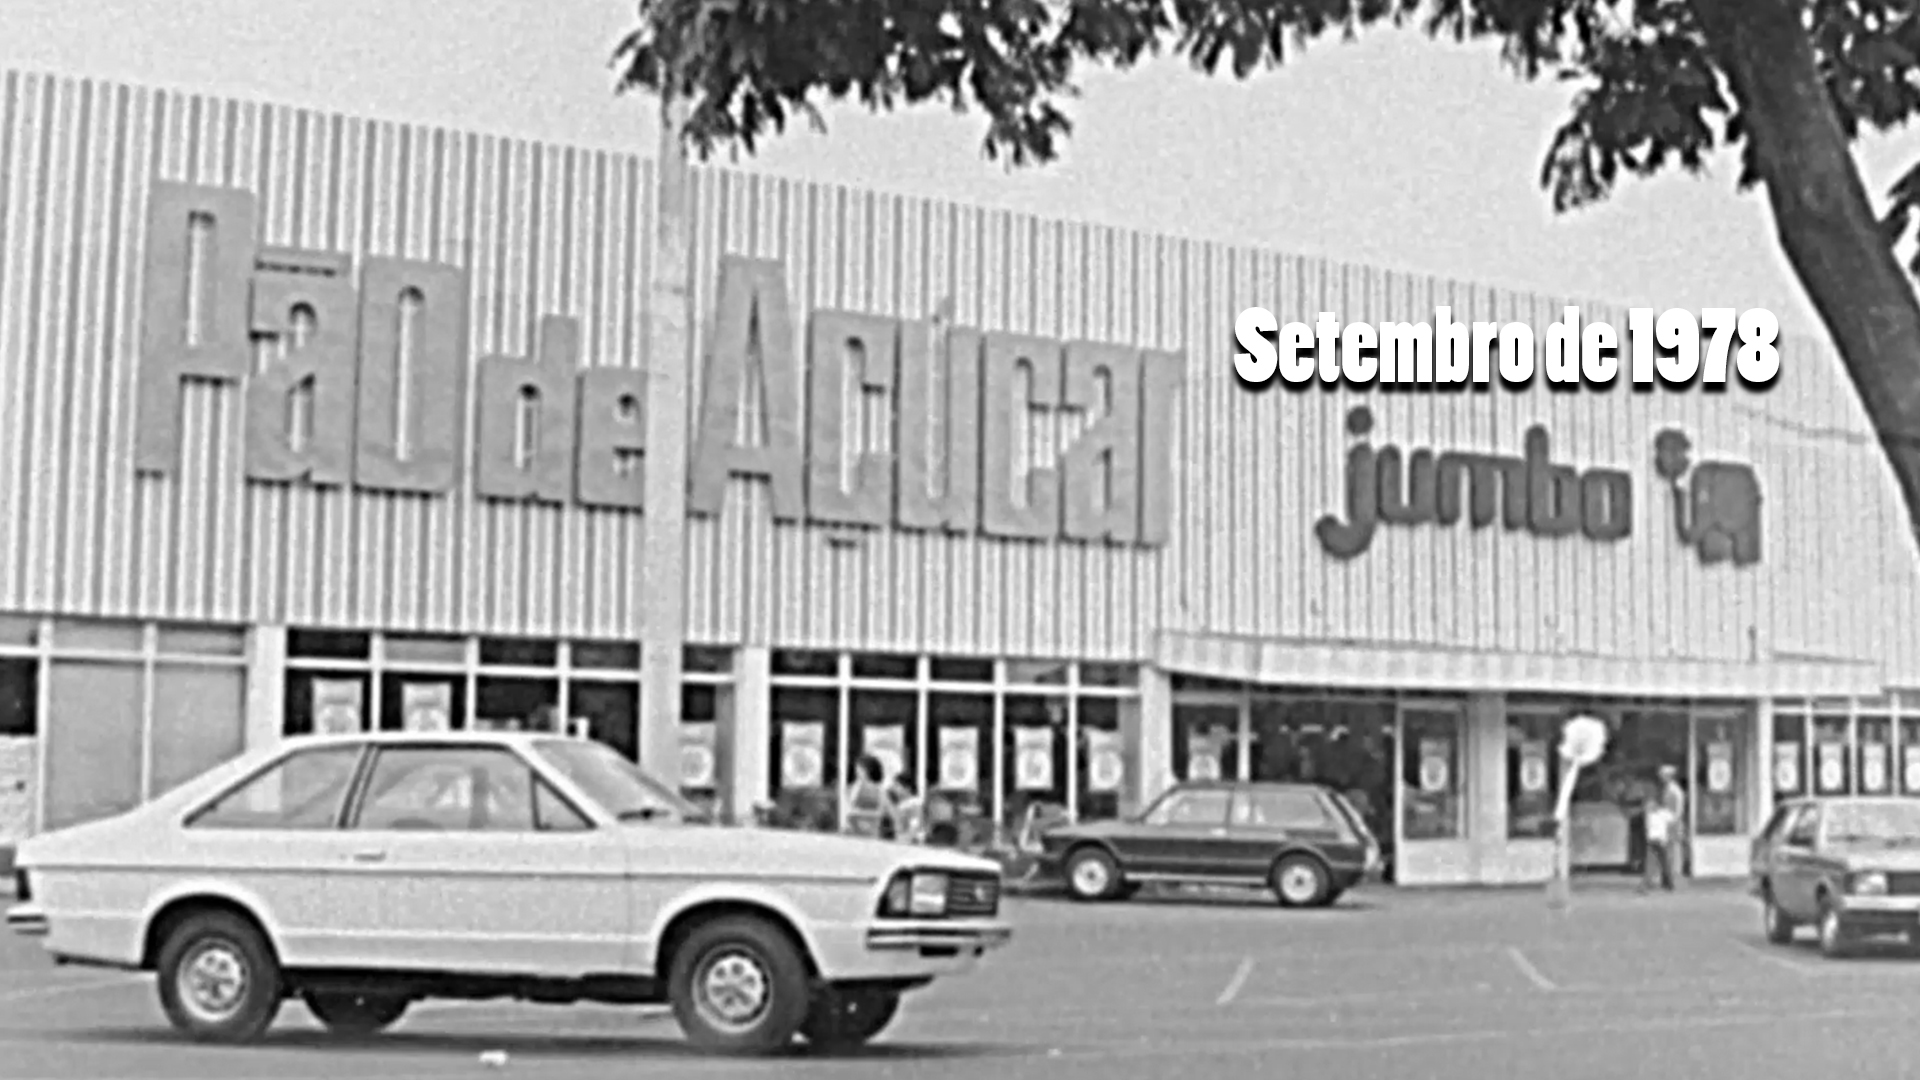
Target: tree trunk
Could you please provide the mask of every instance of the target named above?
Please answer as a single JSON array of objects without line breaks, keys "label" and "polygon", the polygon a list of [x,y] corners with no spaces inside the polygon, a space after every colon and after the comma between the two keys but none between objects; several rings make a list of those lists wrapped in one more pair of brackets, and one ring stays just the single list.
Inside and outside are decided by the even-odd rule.
[{"label": "tree trunk", "polygon": [[1751,139],[1757,173],[1765,187],[1783,251],[1829,331],[1897,477],[1911,522],[1920,523],[1920,302],[1884,236],[1816,66],[1800,0],[1688,0],[1717,63],[1728,78]]}]

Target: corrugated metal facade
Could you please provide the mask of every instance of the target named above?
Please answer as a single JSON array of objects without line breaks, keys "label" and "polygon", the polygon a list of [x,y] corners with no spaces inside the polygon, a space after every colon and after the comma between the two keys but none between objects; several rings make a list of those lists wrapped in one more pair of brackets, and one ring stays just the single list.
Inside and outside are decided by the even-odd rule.
[{"label": "corrugated metal facade", "polygon": [[[1547,424],[1558,462],[1628,469],[1635,475],[1635,534],[1620,544],[1544,539],[1498,530],[1383,529],[1366,555],[1343,563],[1319,550],[1312,522],[1342,505],[1348,393],[1246,393],[1231,375],[1233,314],[1258,302],[1288,318],[1425,319],[1447,302],[1459,317],[1528,320],[1543,333],[1561,301],[1225,246],[720,171],[703,171],[696,185],[695,310],[708,319],[722,254],[782,258],[796,315],[824,306],[921,319],[950,298],[959,324],[1186,351],[1173,543],[1154,551],[889,532],[861,536],[772,522],[763,488],[736,482],[720,518],[692,521],[688,541],[688,634],[693,641],[1119,659],[1148,655],[1154,629],[1609,656],[1749,660],[1784,653],[1887,661],[1896,681],[1920,681],[1914,550],[1894,488],[1854,397],[1824,349],[1792,342],[1773,392],[1370,395],[1377,444],[1515,453],[1529,424]],[[473,272],[472,352],[526,353],[539,314],[578,314],[588,363],[642,366],[651,165],[634,158],[94,83],[7,75],[0,145],[0,607],[23,610],[520,634],[634,636],[639,623],[640,518],[618,512],[489,503],[469,493],[434,499],[246,484],[239,473],[239,392],[196,385],[187,394],[186,462],[174,478],[135,477],[131,462],[138,277],[146,190],[154,177],[243,187],[260,194],[264,241],[461,262]],[[1652,436],[1670,425],[1687,430],[1698,458],[1753,462],[1766,496],[1764,562],[1754,567],[1704,566],[1676,540],[1666,492],[1652,472]],[[1036,421],[1020,455],[1051,456],[1072,432]]]}]

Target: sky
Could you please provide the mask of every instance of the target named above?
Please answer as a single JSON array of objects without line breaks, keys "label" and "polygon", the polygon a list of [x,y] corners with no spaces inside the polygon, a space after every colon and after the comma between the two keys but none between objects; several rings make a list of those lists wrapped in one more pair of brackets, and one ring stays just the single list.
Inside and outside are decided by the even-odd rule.
[{"label": "sky", "polygon": [[[1771,307],[1789,329],[1819,326],[1776,245],[1763,195],[1735,192],[1733,161],[1721,159],[1707,176],[1631,181],[1602,207],[1556,216],[1538,182],[1540,159],[1574,89],[1563,83],[1523,84],[1501,66],[1491,46],[1439,44],[1409,30],[1317,44],[1283,68],[1242,81],[1205,77],[1170,59],[1127,72],[1090,72],[1072,109],[1077,131],[1060,162],[1013,172],[980,153],[981,121],[937,108],[878,117],[853,110],[831,110],[825,135],[796,128],[738,164],[759,171],[1263,247],[1589,300],[1668,307]],[[651,99],[614,96],[610,53],[636,16],[622,0],[327,0],[0,0],[0,66],[111,78],[496,133],[651,153],[656,140]],[[1863,144],[1858,155],[1876,197],[1920,154],[1920,137],[1907,133]]]}]

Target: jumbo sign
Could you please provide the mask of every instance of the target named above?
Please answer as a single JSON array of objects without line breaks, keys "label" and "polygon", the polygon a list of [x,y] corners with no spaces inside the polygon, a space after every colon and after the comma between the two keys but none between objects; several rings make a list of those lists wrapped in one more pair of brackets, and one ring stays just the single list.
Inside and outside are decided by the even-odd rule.
[{"label": "jumbo sign", "polygon": [[[257,244],[257,199],[244,190],[159,182],[152,189],[147,224],[140,347],[136,468],[146,474],[169,474],[180,461],[180,391],[186,379],[244,384],[244,472],[251,481],[335,485],[430,496],[454,491],[464,480],[466,411],[474,409],[473,488],[481,497],[643,510],[646,378],[637,368],[582,366],[579,319],[550,313],[539,320],[536,356],[468,356],[470,280],[461,266],[380,256],[364,258],[356,284],[349,255]],[[1173,456],[1170,411],[1185,368],[1181,356],[1090,342],[1069,342],[838,311],[815,311],[807,328],[808,408],[803,432],[794,337],[783,270],[777,261],[724,258],[688,475],[688,512],[717,515],[732,477],[765,479],[776,519],[1150,546],[1164,544],[1170,528]],[[1016,472],[1014,454],[1031,410],[1082,412],[1091,420],[1053,466]],[[849,382],[891,400],[897,452],[848,455]],[[740,405],[748,377],[759,378],[765,439],[740,439]]]}]

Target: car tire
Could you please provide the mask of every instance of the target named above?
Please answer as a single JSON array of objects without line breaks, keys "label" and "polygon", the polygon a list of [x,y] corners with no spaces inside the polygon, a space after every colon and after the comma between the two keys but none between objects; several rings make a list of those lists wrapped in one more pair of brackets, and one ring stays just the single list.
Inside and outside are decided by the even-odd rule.
[{"label": "car tire", "polygon": [[303,1000],[309,1010],[330,1032],[350,1036],[364,1036],[374,1034],[388,1028],[402,1017],[412,1002],[400,995],[314,991],[303,994]]},{"label": "car tire", "polygon": [[800,1028],[800,1035],[812,1048],[829,1053],[847,1051],[864,1045],[877,1036],[897,1015],[901,999],[899,993],[877,990],[838,990],[830,988],[816,995],[810,1002],[806,1017]]},{"label": "car tire", "polygon": [[669,971],[669,998],[676,1020],[694,1048],[710,1052],[743,1055],[766,1055],[789,1047],[807,1015],[809,1003],[809,978],[803,955],[786,934],[765,919],[752,916],[728,916],[698,925],[674,952]]},{"label": "car tire", "polygon": [[1763,925],[1767,942],[1776,945],[1790,945],[1793,941],[1797,925],[1779,906],[1768,889],[1763,894]]},{"label": "car tire", "polygon": [[1329,903],[1333,893],[1330,871],[1318,858],[1306,854],[1296,853],[1284,856],[1275,863],[1270,874],[1270,884],[1281,906],[1291,908],[1307,908],[1322,907]]},{"label": "car tire", "polygon": [[1826,959],[1844,959],[1851,953],[1852,941],[1837,908],[1830,904],[1823,903],[1817,927],[1820,952]]},{"label": "car tire", "polygon": [[260,1037],[275,1021],[283,1001],[279,963],[267,939],[251,922],[227,911],[209,911],[189,915],[168,932],[156,957],[157,989],[164,1014],[175,1028],[196,1041],[228,1043],[250,1042]]},{"label": "car tire", "polygon": [[1125,887],[1117,862],[1110,853],[1100,847],[1088,846],[1074,850],[1069,856],[1064,867],[1067,892],[1075,899],[1084,902],[1105,901],[1113,898]]}]

